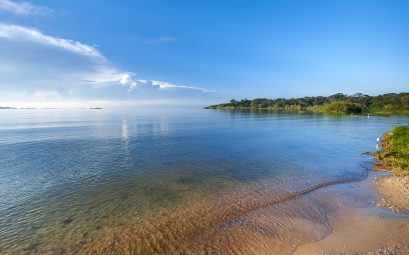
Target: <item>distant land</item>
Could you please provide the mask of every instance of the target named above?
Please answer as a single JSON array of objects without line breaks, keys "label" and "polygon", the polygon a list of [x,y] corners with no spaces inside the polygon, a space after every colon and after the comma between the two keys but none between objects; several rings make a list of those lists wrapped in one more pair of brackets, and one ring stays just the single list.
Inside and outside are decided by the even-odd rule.
[{"label": "distant land", "polygon": [[14,107],[6,107],[0,106],[0,109],[18,109]]},{"label": "distant land", "polygon": [[262,110],[273,111],[296,112],[326,113],[337,114],[409,114],[409,93],[391,93],[375,96],[371,96],[360,93],[349,95],[338,93],[327,97],[323,96],[296,98],[285,99],[285,98],[270,99],[264,98],[259,98],[251,100],[247,99],[237,100],[233,99],[228,103],[224,103],[205,107],[205,109],[232,110],[246,110],[257,111]]}]

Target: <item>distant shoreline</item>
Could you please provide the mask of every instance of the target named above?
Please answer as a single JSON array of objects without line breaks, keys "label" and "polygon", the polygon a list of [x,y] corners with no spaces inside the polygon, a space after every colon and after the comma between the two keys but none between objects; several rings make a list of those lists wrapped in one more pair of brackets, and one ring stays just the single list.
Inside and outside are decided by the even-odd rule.
[{"label": "distant shoreline", "polygon": [[319,96],[314,97],[292,98],[288,99],[284,98],[271,99],[263,98],[258,98],[251,100],[247,99],[237,100],[233,99],[228,103],[222,103],[205,107],[205,109],[226,110],[270,111],[275,112],[302,113],[313,113],[344,114],[354,114],[391,115],[409,115],[409,93],[392,93],[375,96],[371,96],[360,93],[348,96],[342,93],[338,93],[327,97]]}]

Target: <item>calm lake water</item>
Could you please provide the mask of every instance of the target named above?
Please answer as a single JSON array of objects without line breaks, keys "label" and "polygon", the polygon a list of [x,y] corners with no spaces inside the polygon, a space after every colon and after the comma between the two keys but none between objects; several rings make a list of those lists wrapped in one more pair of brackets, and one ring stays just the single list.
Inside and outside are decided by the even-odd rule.
[{"label": "calm lake water", "polygon": [[375,151],[376,139],[395,125],[408,124],[409,118],[396,116],[386,117],[302,115],[220,111],[194,109],[190,110],[145,110],[123,111],[95,110],[1,110],[0,115],[0,254],[65,253],[113,251],[123,249],[136,253],[186,250],[186,252],[212,250],[211,241],[200,245],[197,239],[208,240],[223,229],[231,229],[243,215],[293,198],[297,195],[334,183],[360,180],[366,177],[372,159],[361,154],[365,151]]}]

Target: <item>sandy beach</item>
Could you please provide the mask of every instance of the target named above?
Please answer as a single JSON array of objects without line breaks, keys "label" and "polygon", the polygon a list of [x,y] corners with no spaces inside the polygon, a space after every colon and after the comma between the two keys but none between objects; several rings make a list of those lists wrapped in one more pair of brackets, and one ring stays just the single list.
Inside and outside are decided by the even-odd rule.
[{"label": "sandy beach", "polygon": [[376,185],[377,191],[381,194],[383,198],[381,201],[381,206],[385,207],[398,212],[409,212],[409,176],[387,176],[389,177],[380,178],[376,181]]},{"label": "sandy beach", "polygon": [[391,254],[409,254],[409,216],[403,212],[409,211],[408,203],[409,199],[408,177],[387,176],[372,179],[372,186],[375,192],[380,195],[379,200],[375,202],[375,206],[386,209],[384,212],[375,212],[368,208],[360,208],[351,210],[343,217],[332,225],[333,231],[330,235],[319,241],[299,246],[293,254],[297,255],[318,254]]}]

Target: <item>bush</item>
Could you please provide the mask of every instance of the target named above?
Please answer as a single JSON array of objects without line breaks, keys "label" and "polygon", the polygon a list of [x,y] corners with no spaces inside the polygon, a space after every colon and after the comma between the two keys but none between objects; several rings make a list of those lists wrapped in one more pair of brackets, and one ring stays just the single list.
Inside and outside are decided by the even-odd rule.
[{"label": "bush", "polygon": [[333,102],[326,105],[325,110],[330,113],[347,114],[357,114],[362,113],[362,105],[361,105],[357,103],[342,102],[338,101],[339,102]]},{"label": "bush", "polygon": [[377,158],[383,163],[391,167],[395,174],[404,175],[409,174],[409,126],[400,126],[394,128],[391,132],[385,135],[382,140],[382,151],[377,152]]}]

